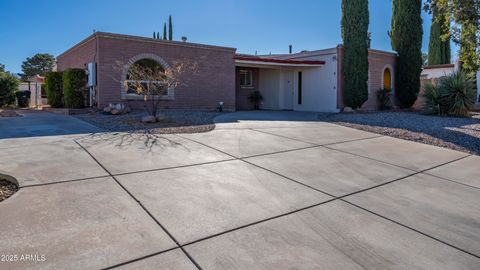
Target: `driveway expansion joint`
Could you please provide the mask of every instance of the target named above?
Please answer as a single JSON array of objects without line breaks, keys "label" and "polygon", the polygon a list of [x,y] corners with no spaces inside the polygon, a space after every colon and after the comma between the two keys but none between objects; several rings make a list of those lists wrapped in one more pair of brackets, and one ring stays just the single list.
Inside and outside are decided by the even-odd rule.
[{"label": "driveway expansion joint", "polygon": [[170,238],[182,251],[195,266],[200,270],[203,270],[200,266],[191,256],[180,244],[176,238],[159,222],[141,202],[141,201],[136,198],[128,189],[120,183],[116,177],[112,174],[82,145],[77,141],[75,139],[74,142],[80,146],[98,165],[102,167],[119,186],[143,209],[145,213],[149,215]]},{"label": "driveway expansion joint", "polygon": [[439,242],[450,247],[460,251],[477,258],[480,259],[480,255],[478,255],[461,248],[444,241],[438,238],[416,229],[412,227],[399,222],[395,220],[382,215],[368,209],[360,206],[354,203],[348,201],[341,198],[338,199],[341,201],[347,203],[362,210],[375,215],[396,224],[404,227],[422,235]]},{"label": "driveway expansion joint", "polygon": [[[435,237],[409,226],[386,217],[382,215],[347,201],[343,198],[356,194],[370,190],[396,182],[418,174],[422,174],[426,171],[434,169],[469,157],[471,154],[466,155],[423,170],[417,171],[411,169],[405,168],[413,172],[413,173],[387,182],[364,189],[341,196],[335,196],[329,193],[300,182],[291,178],[281,174],[251,163],[241,158],[236,157],[230,154],[195,140],[177,135],[182,138],[195,142],[230,156],[236,159],[278,175],[288,180],[312,189],[316,191],[332,197],[331,199],[321,203],[293,211],[277,216],[262,220],[217,234],[182,245],[184,246],[189,245],[211,238],[251,226],[298,212],[311,208],[332,202],[337,200],[349,203],[351,205],[385,219],[393,223],[423,235],[465,253],[480,259],[480,256],[448,243]],[[382,162],[382,161],[366,157],[360,155],[352,154],[352,155],[373,160],[375,161]],[[321,146],[329,149],[327,146]],[[392,165],[386,162],[382,163]],[[394,165],[401,168],[404,167]],[[352,153],[344,152],[350,154]]]},{"label": "driveway expansion joint", "polygon": [[[348,140],[330,143],[321,144],[317,144],[315,143],[302,140],[286,136],[268,132],[266,131],[260,130],[253,128],[249,128],[253,131],[261,132],[262,133],[279,137],[297,141],[305,143],[310,144],[317,146],[322,146],[333,145],[338,144],[351,142],[365,140],[373,139],[382,137],[386,137],[384,135],[380,135],[376,134],[372,135],[372,137],[363,138],[355,139]],[[268,129],[270,128],[266,128],[264,129]],[[319,127],[314,127],[317,128]]]},{"label": "driveway expansion joint", "polygon": [[116,268],[133,263],[139,261],[155,256],[175,250],[180,249],[180,247],[176,247],[172,248],[164,250],[150,254],[131,260],[127,261],[111,266],[104,268],[101,269],[103,270],[107,270]]},{"label": "driveway expansion joint", "polygon": [[[458,184],[471,188],[478,189],[480,189],[480,187],[478,187],[463,183],[455,180],[449,179],[445,177],[432,174],[428,173],[428,170],[427,172],[423,172],[423,174],[427,175],[447,181]],[[433,167],[432,169],[434,169]],[[429,170],[431,170],[430,168]]]}]

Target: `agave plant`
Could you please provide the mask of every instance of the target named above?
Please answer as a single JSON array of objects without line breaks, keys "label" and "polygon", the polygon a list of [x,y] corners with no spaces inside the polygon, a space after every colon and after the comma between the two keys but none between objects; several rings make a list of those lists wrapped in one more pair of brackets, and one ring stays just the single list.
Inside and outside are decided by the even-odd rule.
[{"label": "agave plant", "polygon": [[440,104],[446,108],[446,113],[450,115],[468,117],[470,109],[474,106],[476,97],[476,86],[474,77],[464,72],[460,71],[451,74],[440,79],[439,85],[440,99]]}]

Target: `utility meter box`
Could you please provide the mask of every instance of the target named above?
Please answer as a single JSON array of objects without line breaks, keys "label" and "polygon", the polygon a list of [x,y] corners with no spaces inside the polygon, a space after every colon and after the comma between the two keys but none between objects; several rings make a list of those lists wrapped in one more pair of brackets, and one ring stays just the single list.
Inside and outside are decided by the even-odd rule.
[{"label": "utility meter box", "polygon": [[96,86],[97,82],[96,75],[97,71],[96,68],[96,64],[95,62],[91,62],[87,64],[88,78],[88,85],[89,87]]}]

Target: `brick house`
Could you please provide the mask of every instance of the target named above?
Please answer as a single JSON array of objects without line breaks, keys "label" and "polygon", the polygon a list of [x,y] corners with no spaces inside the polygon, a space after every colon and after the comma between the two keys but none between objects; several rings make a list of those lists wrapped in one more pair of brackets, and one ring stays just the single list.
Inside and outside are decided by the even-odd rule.
[{"label": "brick house", "polygon": [[234,75],[235,65],[234,61],[235,49],[223,47],[172,41],[166,41],[157,39],[115,34],[96,32],[59,56],[57,60],[57,70],[62,71],[68,68],[87,68],[88,63],[96,62],[96,84],[94,88],[96,104],[100,109],[111,103],[126,103],[133,108],[143,108],[142,97],[137,95],[128,95],[122,81],[126,79],[126,71],[131,64],[143,59],[151,59],[156,61],[166,68],[170,67],[175,60],[182,58],[187,58],[198,63],[198,73],[189,82],[188,86],[182,85],[162,97],[161,107],[175,109],[210,110],[214,109],[220,101],[224,102],[226,110],[235,110],[235,94]]},{"label": "brick house", "polygon": [[[198,73],[190,79],[188,85],[182,85],[175,89],[171,89],[162,97],[161,107],[167,109],[202,110],[213,110],[223,101],[225,111],[250,110],[253,106],[247,97],[256,90],[260,91],[264,99],[260,105],[260,109],[332,112],[337,112],[343,108],[343,47],[340,45],[335,48],[290,54],[258,56],[237,54],[235,48],[198,44],[100,32],[96,32],[57,57],[57,70],[62,71],[69,68],[82,68],[89,69],[89,75],[95,82],[90,87],[93,103],[100,109],[111,103],[125,103],[134,108],[143,108],[142,97],[129,92],[124,83],[129,66],[144,59],[154,60],[167,70],[176,59],[185,58],[198,64]],[[369,50],[369,99],[361,108],[367,110],[375,110],[377,106],[376,91],[382,88],[391,88],[394,92],[394,70],[396,58],[396,53],[374,50]],[[95,63],[95,69],[91,69],[90,63]]]}]

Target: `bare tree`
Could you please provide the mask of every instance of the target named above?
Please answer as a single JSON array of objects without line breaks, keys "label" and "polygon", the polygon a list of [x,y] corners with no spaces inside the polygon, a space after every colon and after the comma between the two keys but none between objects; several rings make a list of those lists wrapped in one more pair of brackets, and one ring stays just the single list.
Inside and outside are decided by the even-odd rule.
[{"label": "bare tree", "polygon": [[[186,58],[182,58],[173,62],[172,66],[168,68],[164,68],[158,63],[152,60],[150,64],[141,63],[142,59],[128,67],[127,78],[123,83],[125,89],[132,90],[138,95],[142,96],[145,103],[145,107],[149,115],[156,117],[158,112],[161,101],[168,95],[168,91],[175,89],[180,86],[187,86],[189,82],[198,72],[198,64]],[[118,65],[123,67],[125,66],[120,64]]]}]

